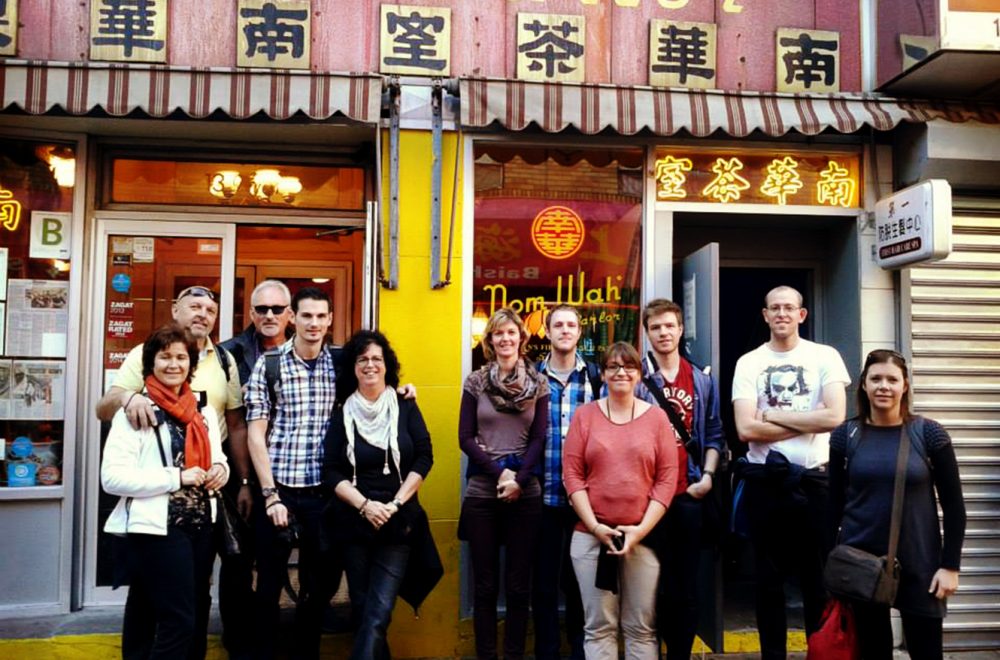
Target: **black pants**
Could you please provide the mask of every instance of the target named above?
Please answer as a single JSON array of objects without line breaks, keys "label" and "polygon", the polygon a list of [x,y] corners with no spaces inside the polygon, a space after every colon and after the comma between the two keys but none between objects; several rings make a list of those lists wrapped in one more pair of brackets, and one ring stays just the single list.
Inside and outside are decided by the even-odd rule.
[{"label": "black pants", "polygon": [[474,628],[477,658],[481,660],[497,659],[497,606],[500,579],[499,570],[501,545],[506,545],[504,578],[506,605],[504,648],[504,660],[519,660],[524,658],[531,589],[531,577],[542,507],[540,496],[525,498],[509,503],[492,498],[466,497],[463,503],[462,522],[469,541],[473,575]]},{"label": "black pants", "polygon": [[[892,636],[889,607],[865,603],[853,603],[857,633],[862,660],[889,660],[893,657]],[[912,660],[940,660],[943,656],[943,619],[901,613],[905,644],[907,650]]]},{"label": "black pants", "polygon": [[689,659],[698,623],[698,582],[702,543],[702,502],[685,493],[674,498],[666,514],[664,541],[664,555],[661,561],[660,593],[657,602],[667,610],[657,617],[660,637],[666,642],[668,660]]},{"label": "black pants", "polygon": [[535,655],[538,660],[558,660],[561,656],[561,642],[559,612],[559,592],[563,592],[565,600],[565,632],[571,648],[570,659],[583,660],[583,611],[580,592],[570,558],[569,551],[571,537],[578,518],[570,506],[559,507],[543,505],[532,587],[532,604],[535,638]]},{"label": "black pants", "polygon": [[[321,550],[320,538],[322,511],[329,499],[328,490],[320,487],[308,488],[292,488],[278,485],[281,500],[295,520],[294,530],[297,530],[299,598],[295,614],[295,624],[290,651],[291,658],[315,659],[319,657],[323,617],[330,600],[339,586],[342,573],[342,559],[337,553]],[[254,619],[256,635],[255,657],[266,659],[275,658],[279,621],[281,592],[286,580],[288,560],[291,550],[288,533],[275,529],[263,506],[257,507],[255,516],[256,556],[258,576]]]},{"label": "black pants", "polygon": [[755,554],[756,614],[761,646],[761,656],[766,660],[786,658],[787,627],[784,582],[787,577],[794,575],[799,578],[803,599],[805,625],[807,636],[818,628],[826,596],[822,581],[822,568],[825,557],[830,548],[827,525],[829,490],[825,472],[810,469],[795,489],[789,489],[781,479],[770,477],[746,479],[745,493],[751,538]]},{"label": "black pants", "polygon": [[[222,627],[222,642],[228,653],[230,660],[243,660],[252,656],[253,642],[253,604],[254,600],[253,581],[254,550],[252,528],[254,520],[252,513],[244,534],[241,538],[241,553],[236,555],[226,555],[222,550],[221,542],[217,541],[216,547],[221,557],[221,563],[219,579],[219,608]],[[224,488],[235,503],[241,488],[240,480],[232,477]],[[254,510],[263,506],[263,501],[258,492],[254,498]]]},{"label": "black pants", "polygon": [[206,655],[208,610],[210,603],[209,591],[213,556],[213,537],[211,527],[171,527],[165,536],[145,534],[129,534],[127,538],[130,585],[125,608],[122,636],[122,657],[126,660],[182,659],[201,660]]}]

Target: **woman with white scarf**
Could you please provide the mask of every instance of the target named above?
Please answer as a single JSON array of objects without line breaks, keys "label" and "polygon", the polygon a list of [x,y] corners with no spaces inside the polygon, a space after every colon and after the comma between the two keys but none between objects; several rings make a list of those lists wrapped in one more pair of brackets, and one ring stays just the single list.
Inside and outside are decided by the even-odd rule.
[{"label": "woman with white scarf", "polygon": [[343,404],[335,409],[325,442],[325,481],[334,487],[337,498],[334,502],[328,536],[342,548],[356,633],[351,658],[380,660],[390,658],[386,635],[394,603],[406,576],[415,535],[429,533],[426,516],[418,503],[417,493],[434,461],[429,433],[415,401],[401,398],[396,391],[399,381],[399,361],[384,335],[376,331],[358,331],[342,350],[342,369],[337,382],[337,401]]}]

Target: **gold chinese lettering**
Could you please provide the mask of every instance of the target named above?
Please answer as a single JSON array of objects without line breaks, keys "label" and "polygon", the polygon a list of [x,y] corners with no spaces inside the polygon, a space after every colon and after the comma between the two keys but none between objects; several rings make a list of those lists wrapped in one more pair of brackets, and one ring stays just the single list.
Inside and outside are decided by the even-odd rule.
[{"label": "gold chinese lettering", "polygon": [[533,222],[531,230],[531,237],[534,245],[539,252],[545,256],[554,259],[565,259],[574,255],[582,247],[584,236],[584,227],[582,219],[570,208],[559,206],[552,206],[543,210],[538,214]]},{"label": "gold chinese lettering", "polygon": [[684,188],[686,181],[686,173],[693,169],[692,159],[684,158],[678,159],[669,155],[656,161],[655,176],[658,185],[657,192],[657,199],[665,200],[672,199],[682,199],[686,197],[686,192]]},{"label": "gold chinese lettering", "polygon": [[781,159],[774,159],[766,169],[767,176],[759,191],[766,196],[776,198],[778,205],[786,205],[788,196],[796,194],[803,186],[798,169],[798,162],[789,155]]},{"label": "gold chinese lettering", "polygon": [[849,171],[840,166],[837,162],[830,160],[827,168],[819,173],[819,180],[817,184],[817,201],[821,204],[825,204],[833,206],[849,207],[853,201],[855,186],[855,182],[850,178]]},{"label": "gold chinese lettering", "polygon": [[739,200],[743,191],[750,188],[750,182],[737,173],[745,167],[738,158],[734,157],[727,159],[719,157],[711,169],[717,176],[703,189],[702,194],[722,203],[727,203]]},{"label": "gold chinese lettering", "polygon": [[21,215],[21,203],[13,199],[13,193],[7,190],[0,188],[0,223],[7,229],[11,231],[16,231],[18,227]]}]

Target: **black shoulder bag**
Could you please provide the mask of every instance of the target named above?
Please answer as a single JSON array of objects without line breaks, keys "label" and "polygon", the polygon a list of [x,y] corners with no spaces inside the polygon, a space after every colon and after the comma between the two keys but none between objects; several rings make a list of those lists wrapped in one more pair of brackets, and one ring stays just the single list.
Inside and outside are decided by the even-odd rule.
[{"label": "black shoulder bag", "polygon": [[880,557],[857,548],[844,544],[836,545],[828,556],[823,574],[824,586],[833,595],[860,601],[883,605],[892,605],[895,600],[900,574],[900,565],[896,555],[901,524],[902,509],[905,492],[906,470],[911,442],[904,426],[900,433],[900,444],[898,452],[894,486],[893,506],[891,516],[888,551],[886,555]]}]

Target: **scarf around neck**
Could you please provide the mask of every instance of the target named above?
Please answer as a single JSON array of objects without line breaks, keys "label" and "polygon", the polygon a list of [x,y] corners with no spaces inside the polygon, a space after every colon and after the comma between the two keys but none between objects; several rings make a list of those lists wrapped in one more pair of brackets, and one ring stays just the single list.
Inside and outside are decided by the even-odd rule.
[{"label": "scarf around neck", "polygon": [[400,480],[402,480],[398,439],[399,406],[396,392],[390,387],[386,387],[376,401],[369,401],[358,390],[351,394],[344,403],[343,413],[347,442],[347,458],[353,469],[352,485],[357,486],[357,467],[355,453],[355,429],[368,444],[386,452],[386,462],[382,473],[389,475],[388,460],[390,452]]},{"label": "scarf around neck", "polygon": [[486,371],[485,376],[484,390],[497,412],[517,413],[525,411],[529,406],[533,405],[538,391],[538,381],[535,373],[529,373],[524,359],[518,359],[513,370],[505,376],[501,377],[499,361],[493,361],[483,367]]},{"label": "scarf around neck", "polygon": [[175,393],[152,375],[146,377],[145,383],[150,399],[166,413],[185,425],[185,468],[200,467],[207,471],[211,466],[211,448],[206,421],[198,408],[198,401],[187,382],[183,383],[179,392]]}]

